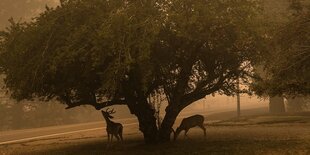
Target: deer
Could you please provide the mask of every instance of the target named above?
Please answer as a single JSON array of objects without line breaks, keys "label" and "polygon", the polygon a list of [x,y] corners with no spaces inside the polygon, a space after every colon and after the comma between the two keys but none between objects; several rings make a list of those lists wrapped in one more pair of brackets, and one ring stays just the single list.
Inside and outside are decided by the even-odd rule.
[{"label": "deer", "polygon": [[105,110],[107,111],[101,111],[104,118],[106,122],[106,129],[108,137],[108,142],[112,142],[113,138],[114,135],[116,137],[118,141],[123,141],[122,132],[123,134],[123,127],[121,123],[117,123],[110,120],[114,118],[114,117],[110,115],[115,113],[114,109],[113,109],[109,111],[109,107],[108,109]]},{"label": "deer", "polygon": [[204,133],[204,137],[206,137],[206,129],[203,124],[204,122],[204,116],[200,115],[194,115],[183,119],[180,125],[176,130],[174,134],[174,141],[175,141],[180,133],[181,132],[184,130],[185,130],[184,137],[188,137],[187,134],[187,133],[189,130],[189,129],[197,126],[201,128],[202,129]]}]

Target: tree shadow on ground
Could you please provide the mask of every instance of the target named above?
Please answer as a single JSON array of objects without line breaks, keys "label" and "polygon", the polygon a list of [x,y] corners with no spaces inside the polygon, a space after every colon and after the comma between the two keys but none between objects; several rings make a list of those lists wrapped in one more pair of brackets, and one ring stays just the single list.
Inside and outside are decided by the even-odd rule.
[{"label": "tree shadow on ground", "polygon": [[225,140],[223,139],[219,140],[215,139],[207,139],[196,138],[192,139],[182,139],[175,142],[166,143],[162,144],[150,145],[145,145],[142,139],[135,139],[127,140],[124,142],[114,143],[110,145],[105,141],[99,140],[94,141],[85,143],[78,143],[60,146],[62,145],[60,143],[58,147],[39,151],[33,151],[26,154],[36,154],[70,154],[74,155],[95,154],[129,155],[139,155],[150,154],[163,155],[167,154],[171,155],[175,154],[179,155],[180,154],[305,154],[309,153],[310,147],[298,140],[272,140],[268,139],[262,140],[240,139],[229,139]]}]

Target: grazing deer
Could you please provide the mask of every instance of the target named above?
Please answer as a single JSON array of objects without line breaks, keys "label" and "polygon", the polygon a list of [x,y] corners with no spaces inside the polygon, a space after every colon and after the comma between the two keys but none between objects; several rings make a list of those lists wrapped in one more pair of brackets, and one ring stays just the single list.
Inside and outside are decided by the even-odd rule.
[{"label": "grazing deer", "polygon": [[114,117],[110,115],[115,113],[114,109],[113,109],[109,111],[107,110],[110,108],[106,109],[106,111],[101,111],[103,116],[105,119],[107,125],[106,128],[107,133],[108,137],[108,142],[112,142],[113,138],[114,135],[116,137],[119,142],[119,140],[123,141],[122,132],[123,132],[123,128],[122,124],[118,123],[116,123],[110,120],[110,119],[114,118]]},{"label": "grazing deer", "polygon": [[185,129],[185,133],[184,136],[187,137],[187,133],[189,129],[197,126],[201,128],[202,129],[204,133],[204,137],[206,137],[206,130],[203,124],[204,120],[204,116],[200,115],[194,115],[183,119],[180,125],[176,130],[174,135],[174,139],[175,141],[177,137],[183,129],[184,131]]}]

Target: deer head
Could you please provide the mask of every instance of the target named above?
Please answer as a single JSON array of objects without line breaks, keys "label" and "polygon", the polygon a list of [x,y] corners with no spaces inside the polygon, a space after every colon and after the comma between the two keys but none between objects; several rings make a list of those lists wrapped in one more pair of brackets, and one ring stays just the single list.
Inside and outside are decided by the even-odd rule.
[{"label": "deer head", "polygon": [[114,117],[110,115],[115,113],[114,109],[110,110],[109,109],[108,107],[104,112],[103,110],[101,111],[103,116],[106,118],[108,118],[113,119]]},{"label": "deer head", "polygon": [[175,132],[174,135],[174,141],[175,141],[180,133],[183,129],[180,127],[178,127]]}]

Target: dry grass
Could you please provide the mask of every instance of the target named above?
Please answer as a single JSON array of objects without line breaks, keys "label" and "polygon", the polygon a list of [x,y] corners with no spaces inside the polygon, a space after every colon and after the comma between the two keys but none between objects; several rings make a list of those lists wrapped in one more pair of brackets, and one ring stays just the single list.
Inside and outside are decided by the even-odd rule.
[{"label": "dry grass", "polygon": [[238,118],[234,118],[225,120],[217,121],[210,123],[207,125],[218,126],[225,126],[229,125],[230,126],[234,125],[238,126],[243,125],[254,125],[263,124],[261,125],[272,124],[291,123],[310,123],[310,113],[298,113],[296,114],[276,115],[263,115],[249,116],[245,116]]}]

